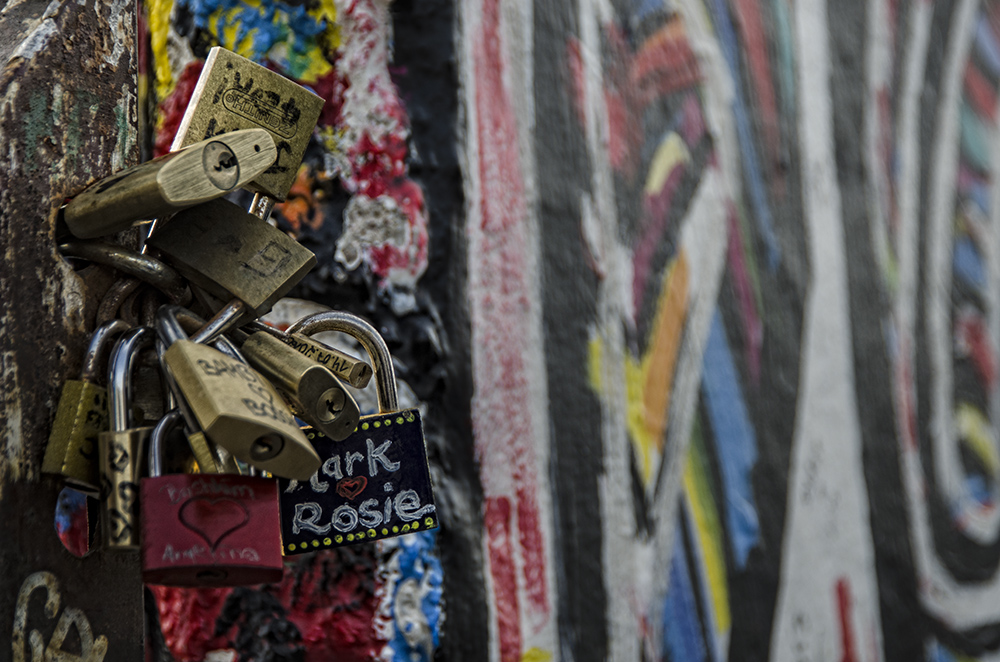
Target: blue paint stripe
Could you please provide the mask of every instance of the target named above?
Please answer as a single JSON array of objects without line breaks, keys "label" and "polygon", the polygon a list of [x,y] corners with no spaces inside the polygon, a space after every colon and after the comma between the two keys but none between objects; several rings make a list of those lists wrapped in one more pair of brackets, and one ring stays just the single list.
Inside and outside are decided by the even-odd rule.
[{"label": "blue paint stripe", "polygon": [[737,39],[727,10],[721,0],[712,0],[710,7],[716,29],[719,35],[723,53],[729,67],[734,87],[733,112],[736,120],[738,139],[753,214],[767,250],[767,263],[771,271],[776,269],[781,259],[780,249],[773,228],[773,222],[760,172],[757,154],[747,113],[742,86],[740,64],[737,51]]},{"label": "blue paint stripe", "polygon": [[960,192],[975,204],[982,213],[989,215],[989,204],[990,192],[988,186],[979,180],[971,182],[968,186],[962,188]]},{"label": "blue paint stripe", "polygon": [[664,649],[669,652],[670,658],[673,662],[700,662],[704,660],[706,652],[702,636],[690,573],[684,548],[680,522],[680,515],[676,526],[675,543],[670,569],[669,584],[663,614]]},{"label": "blue paint stripe", "polygon": [[954,656],[937,641],[933,641],[928,648],[928,662],[955,662]]},{"label": "blue paint stripe", "polygon": [[702,387],[722,475],[726,507],[726,524],[736,563],[741,568],[745,565],[748,554],[759,539],[760,527],[749,476],[757,458],[755,433],[749,418],[731,353],[720,316],[717,310],[713,318],[704,357]]},{"label": "blue paint stripe", "polygon": [[986,279],[985,270],[982,259],[971,238],[963,237],[955,241],[953,257],[953,272],[955,276],[974,288],[981,291],[985,288]]},{"label": "blue paint stripe", "polygon": [[976,50],[982,61],[993,75],[995,77],[1000,76],[1000,46],[986,16],[981,13],[976,27],[975,42]]}]

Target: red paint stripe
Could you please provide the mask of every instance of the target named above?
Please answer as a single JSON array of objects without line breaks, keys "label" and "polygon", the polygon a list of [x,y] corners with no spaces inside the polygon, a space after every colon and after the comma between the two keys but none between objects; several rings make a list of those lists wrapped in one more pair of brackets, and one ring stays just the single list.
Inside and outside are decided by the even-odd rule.
[{"label": "red paint stripe", "polygon": [[841,634],[842,651],[841,662],[857,662],[857,656],[855,650],[855,639],[851,617],[851,602],[850,585],[846,578],[841,577],[836,584],[836,592]]},{"label": "red paint stripe", "polygon": [[[476,131],[479,146],[480,226],[469,230],[475,235],[475,268],[469,290],[473,303],[473,330],[479,350],[474,368],[477,396],[473,404],[473,426],[486,499],[487,535],[501,661],[517,662],[522,654],[521,609],[527,609],[527,622],[538,625],[548,622],[550,606],[547,590],[547,562],[537,490],[535,435],[530,413],[533,408],[522,330],[532,322],[533,287],[528,274],[528,209],[522,176],[516,116],[504,74],[510,63],[502,39],[499,0],[483,0],[481,30],[474,38]],[[523,580],[527,599],[523,607],[518,598],[517,551],[521,553]],[[513,477],[513,493],[496,488],[494,474]]]},{"label": "red paint stripe", "polygon": [[501,662],[519,662],[522,645],[520,629],[516,570],[513,560],[513,552],[511,542],[511,508],[509,500],[504,496],[486,499],[484,522],[487,535],[490,566],[497,613],[497,628],[501,654]]},{"label": "red paint stripe", "polygon": [[997,102],[997,92],[975,65],[970,59],[966,66],[964,76],[964,89],[968,99],[979,115],[992,121],[996,120]]},{"label": "red paint stripe", "polygon": [[756,101],[764,134],[764,142],[773,168],[777,170],[780,160],[781,139],[778,121],[777,105],[765,38],[766,34],[757,0],[735,0],[733,4],[736,20],[746,55],[749,62],[750,77],[754,86]]}]

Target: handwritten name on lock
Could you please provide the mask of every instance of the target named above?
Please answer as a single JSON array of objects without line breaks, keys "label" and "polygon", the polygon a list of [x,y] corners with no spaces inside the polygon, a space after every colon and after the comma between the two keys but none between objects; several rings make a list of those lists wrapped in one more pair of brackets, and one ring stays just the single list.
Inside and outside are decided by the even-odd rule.
[{"label": "handwritten name on lock", "polygon": [[431,488],[419,412],[412,409],[393,413],[364,417],[354,433],[341,442],[335,442],[316,430],[304,431],[324,462],[308,483],[279,478],[283,554],[294,554],[385,538],[436,528],[438,521]]}]

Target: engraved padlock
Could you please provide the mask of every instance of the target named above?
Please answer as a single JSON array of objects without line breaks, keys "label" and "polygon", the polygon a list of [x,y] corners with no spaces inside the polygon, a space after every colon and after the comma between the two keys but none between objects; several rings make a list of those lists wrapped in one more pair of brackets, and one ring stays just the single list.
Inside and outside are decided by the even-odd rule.
[{"label": "engraved padlock", "polygon": [[342,440],[352,433],[358,425],[360,413],[357,403],[332,371],[307,357],[263,330],[248,334],[238,330],[232,334],[241,344],[241,352],[251,364],[289,398],[299,416],[334,440]]},{"label": "engraved padlock", "polygon": [[132,391],[131,378],[138,353],[152,343],[154,335],[149,327],[139,327],[128,331],[116,342],[109,364],[109,396],[110,430],[98,435],[98,452],[101,489],[102,512],[101,521],[105,548],[112,550],[130,550],[138,548],[137,498],[138,459],[153,427],[133,427],[131,411]]},{"label": "engraved padlock", "polygon": [[209,52],[188,106],[179,126],[172,146],[175,150],[190,144],[239,129],[262,128],[270,132],[277,147],[278,156],[275,164],[244,187],[279,201],[284,201],[293,183],[325,101],[312,92],[275,72],[221,47],[213,47]]},{"label": "engraved padlock", "polygon": [[281,397],[268,381],[249,366],[209,346],[190,341],[176,318],[179,307],[165,304],[157,313],[157,333],[167,347],[162,356],[162,362],[174,380],[208,439],[226,449],[238,459],[276,475],[294,478],[308,478],[320,465],[319,457],[308,442]]},{"label": "engraved padlock", "polygon": [[238,299],[245,307],[247,312],[255,318],[267,313],[277,301],[305,276],[316,263],[315,255],[283,232],[265,223],[227,200],[217,200],[178,213],[167,225],[149,237],[148,245],[159,252],[165,260],[193,283],[222,300]]},{"label": "engraved padlock", "polygon": [[[270,334],[306,357],[328,368],[340,379],[355,388],[362,389],[366,387],[373,373],[371,366],[366,362],[301,333],[289,334],[256,320],[247,325],[248,330],[263,331]],[[313,334],[323,332],[322,327],[312,330]]]},{"label": "engraved padlock", "polygon": [[237,188],[243,187],[275,164],[278,152],[270,132],[257,127],[202,141],[119,172],[94,183],[72,199],[63,210],[63,220],[71,233],[80,238],[92,238],[115,233],[126,229],[136,221],[154,218],[220,197]]},{"label": "engraved padlock", "polygon": [[322,313],[301,320],[288,328],[291,333],[302,332],[307,334],[315,328],[340,331],[358,339],[371,358],[379,405],[379,413],[361,418],[357,430],[342,442],[332,441],[316,429],[306,429],[307,434],[323,460],[320,470],[306,482],[279,480],[283,551],[287,555],[386,538],[438,527],[438,519],[434,502],[419,411],[415,409],[399,410],[393,364],[384,340],[372,326],[357,316],[338,311]]},{"label": "engraved padlock", "polygon": [[182,474],[162,475],[162,454],[166,433],[173,427],[183,424],[183,417],[175,409],[158,422],[152,433],[149,455],[149,477],[141,480],[141,547],[143,581],[148,584],[179,586],[235,586],[279,582],[283,572],[279,525],[277,486],[275,479],[223,474]]},{"label": "engraved padlock", "polygon": [[99,491],[100,483],[97,465],[97,441],[99,433],[108,430],[108,408],[106,387],[98,383],[108,342],[128,330],[128,326],[120,320],[113,320],[97,328],[90,339],[79,380],[69,379],[64,383],[42,465],[42,472],[62,475],[69,485],[84,492],[95,495]]}]

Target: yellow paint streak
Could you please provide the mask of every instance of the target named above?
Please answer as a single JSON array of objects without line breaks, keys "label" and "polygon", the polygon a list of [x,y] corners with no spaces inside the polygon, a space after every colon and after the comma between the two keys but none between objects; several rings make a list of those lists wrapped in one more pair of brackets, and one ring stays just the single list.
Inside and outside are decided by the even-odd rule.
[{"label": "yellow paint streak", "polygon": [[553,654],[549,651],[547,651],[534,647],[524,652],[521,657],[521,662],[551,662],[553,659]]},{"label": "yellow paint streak", "polygon": [[675,132],[671,132],[659,145],[652,159],[644,189],[645,195],[655,195],[660,191],[675,167],[681,164],[690,162],[691,157],[686,145],[680,136]]},{"label": "yellow paint streak", "polygon": [[684,487],[697,533],[697,541],[701,551],[700,556],[707,579],[717,633],[724,633],[729,631],[731,624],[727,581],[721,539],[721,528],[713,497],[708,484],[707,471],[703,456],[695,450],[701,445],[692,443],[687,454],[684,472]]},{"label": "yellow paint streak", "polygon": [[638,462],[644,484],[648,486],[651,479],[653,469],[652,452],[655,445],[646,422],[645,408],[643,401],[643,388],[644,382],[642,369],[637,360],[630,355],[626,359],[624,366],[627,404],[627,425]]},{"label": "yellow paint streak", "polygon": [[603,373],[602,368],[604,357],[604,350],[600,336],[595,334],[589,341],[588,356],[588,375],[591,388],[597,393],[603,393]]},{"label": "yellow paint streak", "polygon": [[649,432],[651,440],[662,450],[663,433],[666,427],[673,379],[688,302],[689,272],[686,255],[682,250],[665,275],[654,328],[642,363],[643,401],[645,413],[645,425]]},{"label": "yellow paint streak", "polygon": [[963,403],[958,406],[956,413],[956,420],[961,438],[965,443],[979,458],[995,478],[1000,472],[1000,458],[990,430],[990,424],[982,413],[975,407],[967,403]]},{"label": "yellow paint streak", "polygon": [[173,6],[173,0],[147,0],[145,4],[148,14],[147,18],[151,44],[152,54],[154,59],[156,80],[156,92],[158,100],[163,100],[173,91],[174,81],[167,52],[167,45],[170,22],[170,16]]}]

